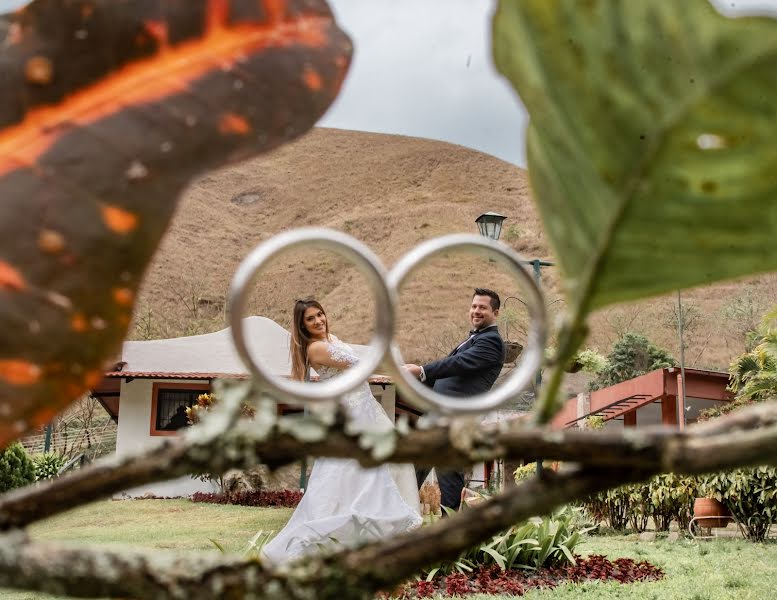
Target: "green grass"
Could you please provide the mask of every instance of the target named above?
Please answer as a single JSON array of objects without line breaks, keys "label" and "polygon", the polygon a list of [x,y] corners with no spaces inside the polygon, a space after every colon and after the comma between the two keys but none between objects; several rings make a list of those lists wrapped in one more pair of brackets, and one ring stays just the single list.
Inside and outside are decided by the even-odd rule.
[{"label": "green grass", "polygon": [[[561,586],[551,590],[534,590],[521,597],[525,600],[646,600],[759,600],[775,597],[777,588],[777,547],[776,543],[755,544],[739,539],[722,539],[698,542],[685,541],[671,542],[665,541],[641,542],[624,537],[591,537],[580,548],[581,554],[602,553],[610,558],[629,557],[638,560],[647,560],[665,570],[665,576],[661,581],[622,585],[617,583],[595,583]],[[478,595],[467,597],[473,600],[504,600],[515,597]]]},{"label": "green grass", "polygon": [[[772,598],[777,587],[777,543],[753,544],[741,539],[721,539],[707,542],[669,541],[643,542],[624,536],[590,537],[579,549],[582,554],[599,553],[611,558],[626,557],[649,561],[663,568],[667,574],[662,581],[622,585],[614,583],[564,586],[552,590],[532,591],[522,598],[528,600],[575,600],[582,598],[593,600],[754,600]],[[130,547],[161,549],[177,552],[197,552],[218,553],[208,538],[215,539],[230,552],[238,552],[252,535],[260,530],[279,530],[290,516],[292,509],[274,509],[192,503],[186,500],[127,500],[98,502],[39,523],[30,528],[32,538],[95,545],[125,544]],[[54,596],[33,592],[22,592],[0,589],[2,600],[54,600]],[[470,596],[474,600],[506,600],[512,596]]]},{"label": "green grass", "polygon": [[31,537],[43,540],[57,540],[82,543],[123,544],[139,547],[184,551],[201,550],[217,551],[208,538],[216,539],[227,551],[237,552],[248,539],[259,530],[280,530],[292,513],[291,509],[262,508],[196,503],[181,499],[164,500],[134,500],[104,501],[88,505],[34,525],[30,529]]},{"label": "green grass", "polygon": [[[28,529],[32,538],[41,541],[53,541],[91,545],[126,545],[137,549],[144,548],[162,549],[180,553],[195,551],[220,554],[209,539],[214,539],[229,552],[239,552],[249,539],[259,530],[280,530],[291,515],[293,509],[275,508],[263,508],[197,503],[179,499],[164,500],[136,500],[102,501],[84,506],[33,525]],[[0,599],[5,600],[53,600],[58,597],[36,592],[21,592],[0,588]]]}]

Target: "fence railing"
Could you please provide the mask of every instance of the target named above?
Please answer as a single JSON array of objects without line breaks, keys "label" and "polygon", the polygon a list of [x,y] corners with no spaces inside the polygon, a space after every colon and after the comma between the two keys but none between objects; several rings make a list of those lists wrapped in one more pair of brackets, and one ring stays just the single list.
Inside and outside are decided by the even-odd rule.
[{"label": "fence railing", "polygon": [[[91,448],[109,451],[115,448],[117,432],[116,424],[112,422],[94,428],[53,432],[51,436],[49,451],[64,454],[77,454]],[[46,433],[24,437],[21,442],[28,453],[32,455],[44,453],[46,443]]]}]

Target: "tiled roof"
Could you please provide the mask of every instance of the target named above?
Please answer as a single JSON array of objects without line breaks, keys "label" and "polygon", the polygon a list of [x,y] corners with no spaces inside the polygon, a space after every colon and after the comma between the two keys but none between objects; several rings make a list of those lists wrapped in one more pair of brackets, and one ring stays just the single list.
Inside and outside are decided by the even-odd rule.
[{"label": "tiled roof", "polygon": [[[112,378],[162,379],[189,379],[208,380],[221,378],[226,379],[246,379],[250,376],[246,374],[214,373],[202,373],[158,372],[118,371],[105,372],[105,377]],[[389,384],[393,382],[390,377],[382,375],[374,375],[369,378],[369,383],[376,384]],[[317,377],[313,376],[311,381],[318,381]]]}]

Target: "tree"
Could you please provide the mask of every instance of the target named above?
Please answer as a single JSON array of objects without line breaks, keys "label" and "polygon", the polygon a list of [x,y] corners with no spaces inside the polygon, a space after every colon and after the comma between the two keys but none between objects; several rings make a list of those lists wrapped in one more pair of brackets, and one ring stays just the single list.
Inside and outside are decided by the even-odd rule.
[{"label": "tree", "polygon": [[[561,406],[559,388],[567,365],[585,340],[589,315],[596,309],[673,290],[777,268],[772,217],[777,211],[777,167],[771,134],[777,124],[774,38],[777,24],[768,19],[725,19],[704,0],[620,2],[613,0],[501,0],[494,16],[494,63],[520,95],[530,115],[527,140],[533,192],[565,282],[567,312],[534,417],[535,427],[487,425],[460,420],[420,430],[379,435],[349,429],[343,413],[279,419],[274,400],[248,383],[225,387],[208,420],[152,451],[103,460],[67,476],[0,497],[0,585],[85,597],[226,598],[370,598],[434,562],[448,559],[511,524],[597,492],[666,472],[692,474],[777,461],[777,409],[765,403],[687,430],[577,431],[548,432],[545,427]],[[14,101],[0,106],[0,142],[12,157],[0,162],[0,196],[7,216],[0,276],[4,342],[0,362],[0,443],[4,445],[81,393],[89,373],[114,351],[127,329],[134,291],[172,213],[177,193],[195,173],[274,147],[306,131],[333,100],[346,71],[351,49],[322,1],[272,2],[273,11],[245,11],[236,34],[221,1],[190,0],[161,26],[145,0],[94,0],[86,12],[78,3],[39,1],[11,16],[0,64],[0,98]],[[446,467],[504,458],[565,461],[569,469],[532,479],[468,511],[407,534],[325,557],[312,557],[282,572],[242,559],[174,557],[90,547],[65,548],[31,539],[21,530],[37,520],[136,485],[197,472],[219,472],[263,463],[276,468],[306,455],[355,458],[368,467],[388,461]],[[91,54],[71,43],[70,24],[99,23],[102,35],[86,35]],[[113,117],[135,118],[112,156],[106,110]],[[31,181],[68,202],[49,202],[50,210],[29,210]],[[164,50],[165,66],[176,52],[188,68],[170,84],[154,58]],[[54,66],[71,63],[79,78],[56,77],[57,93],[43,94]],[[177,93],[184,88],[186,99],[202,93],[201,103],[187,102],[194,114],[181,114]],[[242,403],[256,403],[256,419],[249,426],[239,420]],[[37,104],[45,101],[46,111],[24,126],[17,125]],[[136,96],[133,91],[146,81],[154,82],[154,94]],[[144,118],[158,101],[166,109],[153,114],[170,128]],[[55,61],[24,54],[45,47]],[[53,222],[67,227],[67,237],[49,229]],[[103,78],[113,85],[81,88]],[[86,56],[91,70],[76,70]],[[88,307],[106,316],[79,314]],[[82,261],[71,253],[86,248]],[[178,34],[190,37],[177,47]],[[77,90],[78,104],[67,103]]]},{"label": "tree", "polygon": [[613,348],[606,360],[606,364],[596,377],[589,385],[589,389],[596,390],[625,381],[654,370],[673,366],[676,362],[669,352],[652,344],[645,336],[631,332],[628,332],[614,344]]}]

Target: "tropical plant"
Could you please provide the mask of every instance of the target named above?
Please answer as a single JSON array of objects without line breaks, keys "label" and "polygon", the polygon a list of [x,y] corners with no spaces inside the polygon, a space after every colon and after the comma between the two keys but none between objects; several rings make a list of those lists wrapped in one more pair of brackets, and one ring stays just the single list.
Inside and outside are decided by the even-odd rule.
[{"label": "tropical plant", "polygon": [[25,486],[35,481],[35,468],[33,463],[23,446],[16,441],[4,449],[0,449],[0,492],[5,492],[9,490]]},{"label": "tropical plant", "polygon": [[676,363],[669,352],[651,343],[645,336],[632,332],[628,332],[614,344],[612,349],[606,359],[606,365],[599,372],[597,377],[589,385],[589,390],[596,390],[622,382],[657,369],[669,367]]},{"label": "tropical plant", "polygon": [[39,481],[57,476],[60,470],[66,461],[63,455],[56,453],[46,453],[33,456],[32,460],[34,467],[36,481]]},{"label": "tropical plant", "polygon": [[618,531],[622,531],[626,529],[629,523],[630,509],[630,486],[619,486],[619,487],[603,491],[592,495],[583,501],[583,505],[588,512],[596,522],[606,522],[611,529]]},{"label": "tropical plant", "polygon": [[699,493],[699,483],[697,477],[682,477],[672,473],[655,476],[646,484],[648,499],[647,508],[649,515],[653,520],[658,531],[668,531],[671,522],[675,520],[682,531],[686,530],[693,515],[693,504]]},{"label": "tropical plant", "polygon": [[737,399],[745,401],[749,400],[758,401],[770,398],[777,398],[777,328],[774,323],[777,318],[777,309],[764,316],[753,338],[754,346],[752,350],[741,355],[731,363],[729,373],[731,378],[729,387],[736,395]]},{"label": "tropical plant", "polygon": [[424,573],[425,580],[430,581],[439,574],[449,574],[455,572],[468,573],[481,566],[496,565],[502,570],[515,569],[535,569],[575,563],[574,549],[584,540],[584,536],[592,527],[577,529],[573,526],[578,520],[578,514],[582,509],[565,506],[548,516],[541,518],[533,518],[524,523],[515,525],[484,543],[472,547],[455,560],[435,565]]},{"label": "tropical plant", "polygon": [[748,469],[740,469],[712,474],[701,478],[701,489],[704,496],[714,498],[725,504],[743,528],[748,539],[755,541],[763,541],[767,535],[771,525],[777,521],[777,468],[762,466]]},{"label": "tropical plant", "polygon": [[644,531],[650,519],[654,522],[657,531],[668,531],[671,522],[676,521],[681,529],[685,529],[691,519],[694,501],[698,494],[698,483],[695,477],[682,477],[672,474],[664,474],[653,477],[645,483],[630,484],[595,494],[584,503],[585,508],[599,521],[604,521],[614,530],[623,530],[628,527],[638,532]]}]

